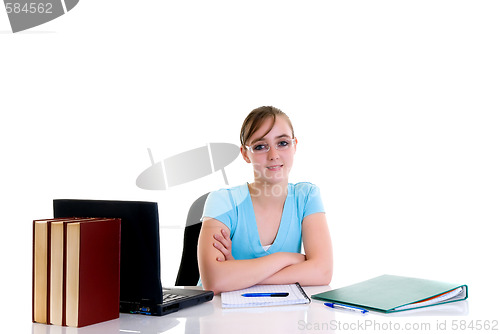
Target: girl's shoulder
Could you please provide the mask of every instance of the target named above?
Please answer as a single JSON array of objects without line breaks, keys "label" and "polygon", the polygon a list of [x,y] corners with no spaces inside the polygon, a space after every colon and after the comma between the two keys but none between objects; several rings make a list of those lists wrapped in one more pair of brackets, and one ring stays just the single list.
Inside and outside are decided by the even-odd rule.
[{"label": "girl's shoulder", "polygon": [[319,187],[313,183],[307,182],[300,182],[293,184],[289,184],[289,194],[291,193],[295,200],[302,202],[306,202],[313,198],[321,198],[320,191]]},{"label": "girl's shoulder", "polygon": [[300,182],[293,184],[294,183],[289,183],[289,188],[291,188],[296,194],[299,193],[307,194],[311,192],[312,191],[319,191],[319,187],[316,185],[312,183],[308,182]]},{"label": "girl's shoulder", "polygon": [[212,191],[209,195],[209,200],[212,201],[223,202],[232,205],[238,204],[242,202],[246,198],[247,198],[249,193],[247,183],[242,185],[229,188],[222,188],[218,190]]},{"label": "girl's shoulder", "polygon": [[210,194],[219,195],[226,195],[237,196],[241,194],[245,194],[248,193],[248,188],[247,184],[243,184],[243,185],[236,186],[229,188],[221,188],[217,190],[211,192]]},{"label": "girl's shoulder", "polygon": [[298,204],[299,212],[303,212],[304,217],[312,213],[321,212],[325,212],[320,192],[319,187],[312,183],[308,182],[301,182],[292,185],[293,191],[294,201]]}]

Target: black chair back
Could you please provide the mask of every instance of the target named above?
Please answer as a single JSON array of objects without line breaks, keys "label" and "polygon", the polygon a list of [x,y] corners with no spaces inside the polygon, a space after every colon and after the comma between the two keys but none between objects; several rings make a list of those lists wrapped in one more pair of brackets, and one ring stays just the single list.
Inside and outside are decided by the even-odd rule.
[{"label": "black chair back", "polygon": [[199,235],[201,228],[202,216],[205,203],[209,193],[206,193],[195,201],[192,205],[188,213],[184,235],[183,250],[181,260],[175,285],[178,286],[196,286],[199,280],[199,273],[197,257],[197,248]]}]

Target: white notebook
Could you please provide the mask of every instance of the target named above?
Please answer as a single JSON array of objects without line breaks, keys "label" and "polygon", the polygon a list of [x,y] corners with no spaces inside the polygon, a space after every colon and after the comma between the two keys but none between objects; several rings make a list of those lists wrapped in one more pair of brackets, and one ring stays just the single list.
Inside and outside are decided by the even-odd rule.
[{"label": "white notebook", "polygon": [[[299,283],[284,285],[257,285],[245,289],[221,293],[222,307],[227,308],[255,307],[268,306],[290,305],[297,304],[306,304],[310,303],[310,299],[301,287]],[[250,293],[288,293],[287,297],[272,297],[268,296],[250,297],[246,297],[242,295]]]}]

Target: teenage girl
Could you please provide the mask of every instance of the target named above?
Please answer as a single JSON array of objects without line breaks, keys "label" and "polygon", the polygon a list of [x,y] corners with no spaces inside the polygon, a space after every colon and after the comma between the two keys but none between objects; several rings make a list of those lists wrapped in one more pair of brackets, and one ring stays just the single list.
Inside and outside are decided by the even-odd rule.
[{"label": "teenage girl", "polygon": [[292,167],[297,146],[297,142],[291,122],[287,115],[275,107],[261,107],[252,111],[243,122],[240,136],[241,146],[240,150],[244,160],[253,166],[254,182],[228,189],[224,189],[210,193],[206,201],[198,247],[198,259],[202,286],[217,293],[246,288],[256,284],[286,284],[298,282],[303,286],[314,285],[326,285],[330,283],[332,276],[333,259],[331,241],[323,206],[318,187],[306,182],[294,184],[288,183],[288,177]]}]

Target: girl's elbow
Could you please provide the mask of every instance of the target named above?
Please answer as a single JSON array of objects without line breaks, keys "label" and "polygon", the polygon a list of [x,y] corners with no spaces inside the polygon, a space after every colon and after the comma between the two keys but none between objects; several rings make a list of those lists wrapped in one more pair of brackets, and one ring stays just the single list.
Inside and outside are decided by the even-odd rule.
[{"label": "girl's elbow", "polygon": [[217,295],[222,292],[220,288],[217,284],[210,282],[209,284],[207,281],[206,285],[204,282],[203,284],[203,288],[204,290],[213,291],[214,295]]},{"label": "girl's elbow", "polygon": [[202,272],[201,277],[201,279],[202,285],[205,290],[213,291],[215,295],[216,295],[224,291],[224,287],[225,283],[223,277],[214,273],[207,273],[203,274]]},{"label": "girl's elbow", "polygon": [[333,274],[333,268],[331,267],[324,271],[324,272],[322,276],[322,285],[329,285],[331,282]]},{"label": "girl's elbow", "polygon": [[330,264],[326,264],[320,267],[321,268],[317,274],[318,281],[318,285],[329,285],[331,282],[333,274],[333,266],[330,262]]}]

